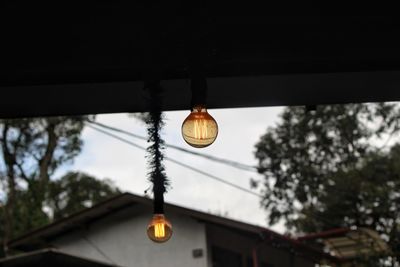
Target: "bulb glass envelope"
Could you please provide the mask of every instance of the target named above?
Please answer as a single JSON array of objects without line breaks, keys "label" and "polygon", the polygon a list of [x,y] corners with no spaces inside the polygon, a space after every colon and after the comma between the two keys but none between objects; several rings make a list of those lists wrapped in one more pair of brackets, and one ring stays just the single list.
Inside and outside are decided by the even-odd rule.
[{"label": "bulb glass envelope", "polygon": [[172,226],[170,222],[165,218],[164,214],[154,214],[152,219],[149,224],[147,228],[147,234],[149,238],[153,241],[157,243],[162,243],[167,241],[171,238],[172,234]]},{"label": "bulb glass envelope", "polygon": [[184,121],[182,125],[182,135],[185,141],[190,145],[197,148],[201,148],[206,147],[212,144],[216,140],[218,133],[218,127],[217,123],[213,117],[208,113],[205,106],[198,105],[193,108],[191,113]]}]

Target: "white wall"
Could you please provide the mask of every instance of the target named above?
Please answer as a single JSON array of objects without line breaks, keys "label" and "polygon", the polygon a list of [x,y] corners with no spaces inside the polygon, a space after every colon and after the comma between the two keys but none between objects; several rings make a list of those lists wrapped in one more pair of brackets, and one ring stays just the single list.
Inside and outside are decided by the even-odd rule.
[{"label": "white wall", "polygon": [[[178,214],[166,213],[173,226],[173,235],[169,241],[163,244],[158,244],[154,243],[147,238],[146,232],[146,228],[152,214],[150,209],[144,211],[133,208],[129,208],[107,217],[91,225],[86,229],[79,230],[59,238],[51,242],[53,246],[65,252],[84,257],[94,259],[127,267],[155,267],[159,266],[166,267],[207,267],[207,259],[205,225],[187,216],[183,216]],[[199,258],[193,258],[192,253],[192,249],[203,249],[203,257]],[[103,252],[104,256],[99,250]]]}]

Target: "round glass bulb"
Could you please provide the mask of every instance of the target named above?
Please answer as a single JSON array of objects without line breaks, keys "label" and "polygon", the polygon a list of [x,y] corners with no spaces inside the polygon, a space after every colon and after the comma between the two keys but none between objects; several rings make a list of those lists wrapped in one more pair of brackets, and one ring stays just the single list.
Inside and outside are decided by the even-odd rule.
[{"label": "round glass bulb", "polygon": [[157,243],[162,243],[167,241],[171,238],[172,234],[172,226],[170,222],[165,218],[164,214],[154,214],[152,219],[148,225],[147,230],[147,232],[148,238]]},{"label": "round glass bulb", "polygon": [[193,107],[192,111],[188,117],[184,121],[182,125],[182,135],[185,141],[190,145],[197,148],[201,148],[206,147],[212,144],[216,140],[218,133],[218,127],[217,123],[213,117],[208,113],[205,106],[198,105],[198,106]]}]

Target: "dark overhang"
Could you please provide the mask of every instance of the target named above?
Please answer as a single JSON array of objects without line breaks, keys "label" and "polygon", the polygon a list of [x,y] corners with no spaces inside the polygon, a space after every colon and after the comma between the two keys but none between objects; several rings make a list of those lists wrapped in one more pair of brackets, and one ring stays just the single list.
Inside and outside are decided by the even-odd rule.
[{"label": "dark overhang", "polygon": [[226,13],[226,7],[218,3],[198,5],[191,2],[174,0],[159,3],[134,1],[100,1],[88,0],[77,5],[62,1],[55,1],[51,4],[32,1],[6,1],[2,7],[0,66],[0,117],[85,114],[147,111],[146,94],[143,90],[143,81],[155,77],[161,79],[164,88],[164,110],[175,110],[188,109],[190,102],[189,78],[194,66],[201,65],[209,83],[209,107],[220,108],[290,105],[307,105],[335,103],[391,101],[400,100],[400,39],[398,34],[400,25],[397,17],[385,16],[340,16],[322,16],[322,9],[299,6],[293,7],[297,15],[289,15],[286,4],[273,3],[267,8],[254,6],[240,13]]}]

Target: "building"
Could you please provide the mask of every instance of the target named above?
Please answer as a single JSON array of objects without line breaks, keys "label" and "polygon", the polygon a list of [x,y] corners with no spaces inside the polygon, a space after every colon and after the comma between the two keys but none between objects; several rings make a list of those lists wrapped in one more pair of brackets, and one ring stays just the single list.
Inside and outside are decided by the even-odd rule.
[{"label": "building", "polygon": [[[125,193],[68,217],[26,234],[14,240],[9,243],[10,248],[27,254],[20,255],[17,259],[25,259],[41,253],[52,256],[60,254],[63,259],[79,258],[83,260],[81,264],[68,266],[99,266],[148,267],[152,266],[175,267],[252,267],[256,266],[261,267],[273,266],[278,267],[290,266],[303,267],[313,266],[322,260],[336,261],[336,258],[292,239],[265,228],[169,204],[166,204],[166,213],[173,225],[173,237],[165,244],[155,244],[146,237],[146,227],[152,215],[152,199]],[[0,262],[0,266],[29,266],[27,265],[4,265],[7,259]]]}]

